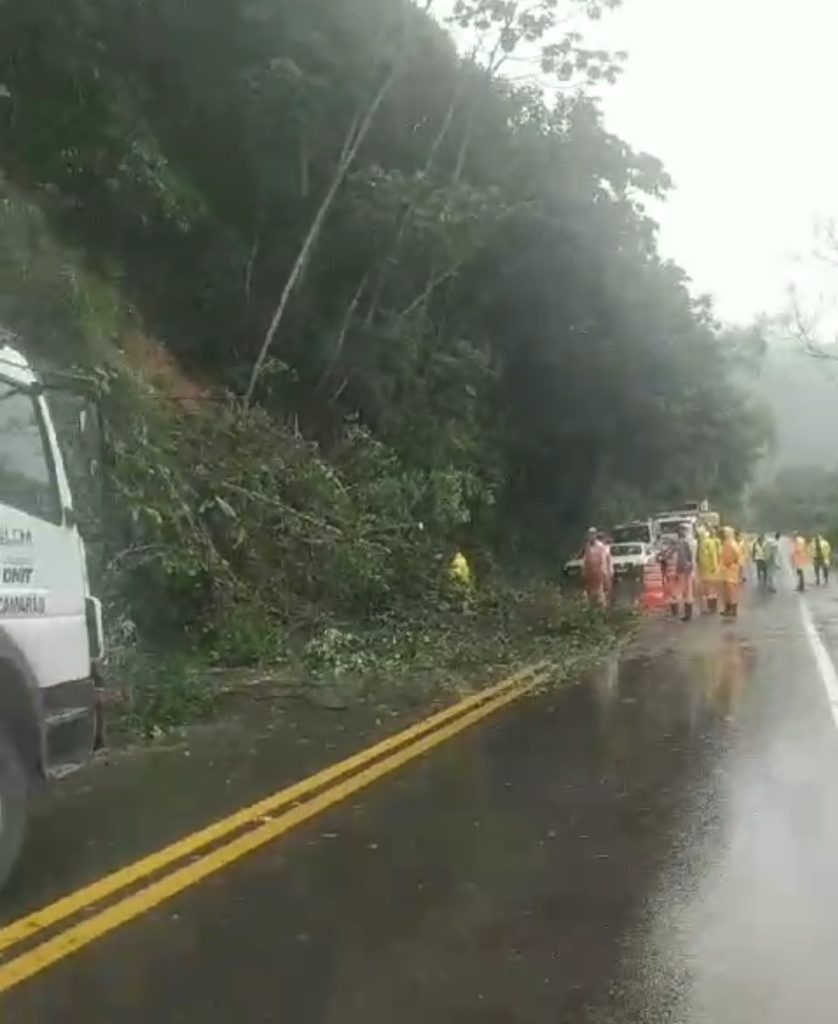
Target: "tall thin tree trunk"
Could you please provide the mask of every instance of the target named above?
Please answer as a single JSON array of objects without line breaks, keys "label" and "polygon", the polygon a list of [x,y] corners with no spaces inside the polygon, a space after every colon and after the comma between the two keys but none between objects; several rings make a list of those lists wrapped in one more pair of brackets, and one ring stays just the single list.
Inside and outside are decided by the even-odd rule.
[{"label": "tall thin tree trunk", "polygon": [[[366,323],[370,324],[377,313],[387,275],[388,266],[394,264],[399,253],[408,227],[416,208],[416,201],[410,201],[404,210],[400,218],[395,238],[376,278],[371,298],[366,315]],[[461,98],[465,78],[461,71],[457,84],[439,128],[430,146],[420,173],[424,179],[430,174],[439,151],[451,127],[456,110]]]},{"label": "tall thin tree trunk", "polygon": [[[326,218],[334,202],[335,198],[372,126],[377,113],[396,78],[407,48],[407,29],[411,13],[409,5],[404,5],[400,45],[392,61],[390,69],[363,114],[354,118],[345,138],[343,148],[332,178],[303,241],[283,289],[254,365],[244,399],[245,408],[251,404],[265,360],[282,323],[290,300],[303,275],[310,256],[316,245]],[[423,10],[425,14],[429,13],[435,0],[426,0]]]},{"label": "tall thin tree trunk", "polygon": [[307,139],[304,129],[300,142],[299,151],[300,194],[303,199],[307,199],[309,194],[309,161]]},{"label": "tall thin tree trunk", "polygon": [[[473,131],[479,92],[475,91],[474,97],[468,109],[465,125],[457,160],[451,181],[458,185],[464,170]],[[490,89],[494,79],[505,59],[501,46],[501,35],[492,50],[485,69],[485,86]],[[512,6],[506,20],[504,28],[510,28],[517,5]]]},{"label": "tall thin tree trunk", "polygon": [[257,228],[253,243],[247,260],[244,284],[245,300],[245,309],[249,310],[251,300],[252,282],[255,263],[258,255],[260,240],[260,230]]},{"label": "tall thin tree trunk", "polygon": [[337,362],[340,356],[356,310],[368,281],[368,274],[364,274],[347,308],[331,355],[321,375],[315,390],[318,392],[322,390]]},{"label": "tall thin tree trunk", "polygon": [[[272,344],[281,326],[291,298],[305,271],[309,259],[317,243],[324,223],[330,211],[336,196],[354,162],[360,148],[369,133],[377,113],[395,80],[406,50],[406,40],[410,8],[405,4],[400,47],[394,56],[390,69],[364,112],[353,120],[345,138],[341,154],[330,182],[301,245],[294,263],[286,281],[253,367],[244,399],[245,407],[251,404],[260,375]],[[426,0],[423,10],[426,14],[431,10],[434,0]]]},{"label": "tall thin tree trunk", "polygon": [[[456,163],[450,180],[454,186],[460,183],[464,170],[472,137],[477,107],[477,92],[467,110],[466,121]],[[486,66],[485,79],[486,84],[489,88],[505,59],[501,44],[500,34],[493,48]],[[438,284],[450,279],[459,268],[457,265],[451,272],[443,272],[437,279],[433,268],[429,273],[425,289],[420,297],[421,302],[427,303]],[[511,26],[518,4],[513,4],[507,14],[506,27]],[[415,301],[409,308],[411,312],[417,307]]]},{"label": "tall thin tree trunk", "polygon": [[343,148],[331,180],[305,236],[284,286],[253,368],[244,400],[245,407],[251,403],[266,357],[283,321],[291,297],[303,275],[310,256],[318,240],[325,220],[355,158],[371,127],[375,117],[395,78],[398,66],[394,63],[360,120],[355,117],[345,137]]}]

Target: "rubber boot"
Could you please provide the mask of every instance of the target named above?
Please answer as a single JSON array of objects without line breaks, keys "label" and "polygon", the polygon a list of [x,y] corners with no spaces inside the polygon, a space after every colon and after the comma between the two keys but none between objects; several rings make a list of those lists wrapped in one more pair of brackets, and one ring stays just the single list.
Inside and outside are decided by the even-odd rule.
[{"label": "rubber boot", "polygon": [[693,603],[685,603],[684,609],[684,613],[681,621],[688,622],[692,620],[693,616]]},{"label": "rubber boot", "polygon": [[670,612],[672,617],[677,619],[679,610],[677,603],[670,603]]},{"label": "rubber boot", "polygon": [[728,618],[732,617],[732,606],[726,602],[724,609],[721,613],[721,617]]},{"label": "rubber boot", "polygon": [[738,605],[735,605],[731,606],[731,618],[735,619],[738,618]]}]

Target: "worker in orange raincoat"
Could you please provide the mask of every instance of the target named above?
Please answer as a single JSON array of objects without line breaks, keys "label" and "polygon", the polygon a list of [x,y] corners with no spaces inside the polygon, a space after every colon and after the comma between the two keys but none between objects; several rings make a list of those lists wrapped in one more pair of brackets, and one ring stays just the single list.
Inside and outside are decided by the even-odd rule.
[{"label": "worker in orange raincoat", "polygon": [[805,589],[805,571],[810,562],[807,544],[804,536],[798,534],[794,538],[792,552],[792,564],[797,576],[797,591],[802,593]]},{"label": "worker in orange raincoat", "polygon": [[738,614],[739,597],[744,566],[744,557],[741,544],[737,541],[733,528],[726,526],[723,530],[723,536],[720,559],[720,574],[721,578],[724,609],[722,615],[727,618],[735,618]]},{"label": "worker in orange raincoat", "polygon": [[613,568],[610,547],[606,544],[603,535],[593,526],[588,532],[588,536],[583,555],[583,573],[586,595],[590,603],[603,608],[607,606],[610,595],[613,572]]}]

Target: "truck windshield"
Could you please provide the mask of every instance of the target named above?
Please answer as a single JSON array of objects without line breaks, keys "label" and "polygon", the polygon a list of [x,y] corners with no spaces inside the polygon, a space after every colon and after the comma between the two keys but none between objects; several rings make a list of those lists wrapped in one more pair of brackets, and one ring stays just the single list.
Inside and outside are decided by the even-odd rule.
[{"label": "truck windshield", "polygon": [[685,519],[663,519],[658,521],[658,526],[661,534],[667,536],[678,536],[682,526],[690,526],[689,520]]},{"label": "truck windshield", "polygon": [[634,524],[627,524],[616,527],[613,532],[613,539],[614,543],[629,543],[634,542],[647,543],[651,543],[650,529],[648,525],[643,523],[636,523]]},{"label": "truck windshield", "polygon": [[60,522],[60,506],[51,463],[46,447],[42,421],[35,399],[31,393],[5,381],[0,381],[0,506],[5,505],[39,518],[54,522]]}]

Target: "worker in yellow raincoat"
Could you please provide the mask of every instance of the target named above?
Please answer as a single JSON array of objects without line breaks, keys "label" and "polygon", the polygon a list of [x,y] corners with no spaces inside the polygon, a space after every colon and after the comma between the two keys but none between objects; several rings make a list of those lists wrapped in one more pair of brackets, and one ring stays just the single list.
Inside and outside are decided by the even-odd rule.
[{"label": "worker in yellow raincoat", "polygon": [[817,534],[810,543],[808,549],[808,554],[815,571],[815,581],[817,585],[829,583],[829,577],[832,555],[832,549],[829,541],[820,534]]},{"label": "worker in yellow raincoat", "polygon": [[471,568],[466,557],[461,550],[457,550],[452,559],[449,568],[449,577],[455,584],[465,589],[470,589],[473,584],[473,578]]},{"label": "worker in yellow raincoat", "polygon": [[715,613],[718,607],[718,596],[720,559],[720,545],[717,538],[707,529],[703,528],[699,530],[697,559],[700,597],[705,611]]},{"label": "worker in yellow raincoat", "polygon": [[454,599],[460,604],[463,611],[468,611],[472,602],[474,587],[474,580],[472,570],[468,560],[461,550],[457,549],[449,564],[448,575]]},{"label": "worker in yellow raincoat", "polygon": [[722,615],[727,618],[736,618],[738,614],[739,597],[744,566],[744,554],[741,545],[735,535],[733,528],[728,526],[723,528],[723,536],[720,560],[720,570],[724,608]]}]

